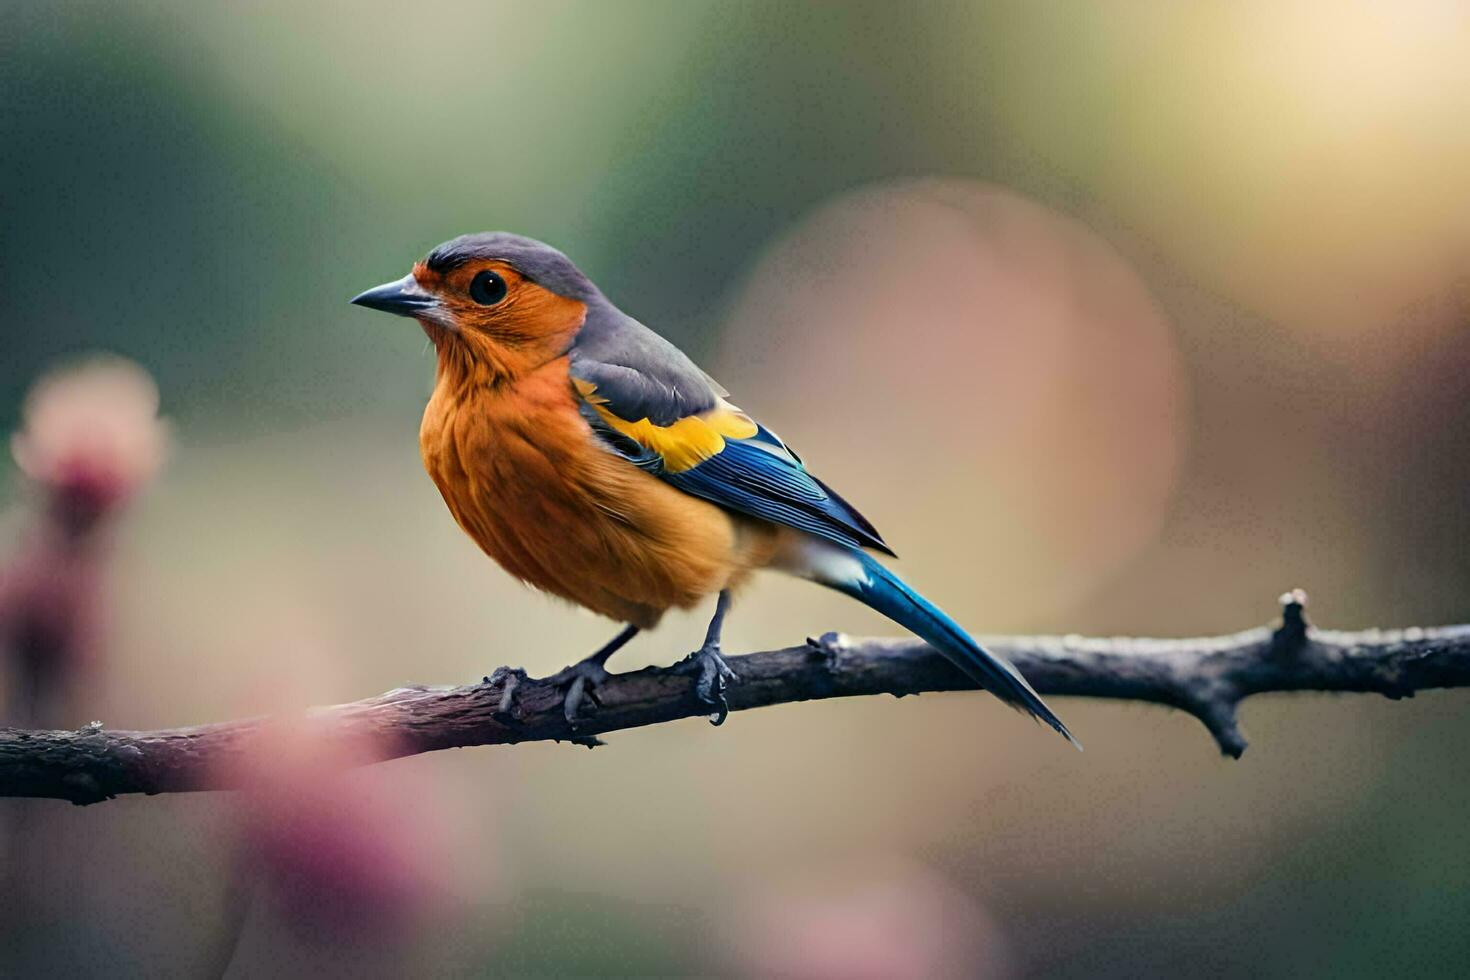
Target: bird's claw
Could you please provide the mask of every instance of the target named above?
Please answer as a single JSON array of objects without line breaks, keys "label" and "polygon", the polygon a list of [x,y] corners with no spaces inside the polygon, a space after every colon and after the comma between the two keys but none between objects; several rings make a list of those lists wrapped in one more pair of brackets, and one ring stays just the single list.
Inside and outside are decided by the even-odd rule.
[{"label": "bird's claw", "polygon": [[689,658],[695,672],[695,695],[699,702],[714,710],[710,720],[712,725],[720,727],[728,717],[730,709],[725,693],[729,683],[739,683],[739,677],[723,660],[717,647],[707,646],[691,654]]},{"label": "bird's claw", "polygon": [[500,684],[501,688],[500,700],[492,715],[499,722],[509,724],[516,723],[520,720],[515,705],[515,696],[521,683],[527,679],[527,673],[521,668],[498,667],[490,676],[484,678],[484,683],[488,685]]},{"label": "bird's claw", "polygon": [[564,716],[569,726],[575,730],[582,719],[584,706],[588,708],[588,714],[603,706],[596,692],[596,686],[605,682],[611,674],[599,663],[589,658],[572,665],[546,679],[546,683],[567,688],[563,703]]}]

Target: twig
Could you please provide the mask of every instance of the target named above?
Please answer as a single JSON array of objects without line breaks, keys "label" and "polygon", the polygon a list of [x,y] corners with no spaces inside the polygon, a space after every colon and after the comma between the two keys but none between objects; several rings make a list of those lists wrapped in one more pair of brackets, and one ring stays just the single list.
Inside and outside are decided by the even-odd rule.
[{"label": "twig", "polygon": [[[1305,595],[1297,591],[1282,596],[1282,624],[1212,638],[1166,639],[1055,637],[987,637],[981,642],[1011,660],[1043,694],[1144,701],[1176,707],[1198,717],[1228,756],[1239,757],[1247,745],[1235,719],[1239,702],[1255,693],[1296,691],[1374,692],[1398,699],[1429,688],[1470,687],[1470,625],[1350,633],[1309,628],[1304,616]],[[596,747],[600,734],[707,714],[683,665],[613,675],[596,690],[600,708],[574,728],[564,717],[561,689],[504,667],[480,683],[456,687],[404,687],[367,700],[313,710],[309,717],[324,744],[345,742],[360,750],[365,763],[454,747],[555,740]],[[237,762],[269,722],[253,720],[147,732],[111,731],[96,722],[78,731],[0,730],[0,796],[58,798],[85,805],[128,793],[160,793],[235,788]],[[727,691],[731,711],[823,698],[972,689],[975,685],[923,643],[914,640],[856,639],[830,633],[801,646],[726,658],[741,680]]]}]

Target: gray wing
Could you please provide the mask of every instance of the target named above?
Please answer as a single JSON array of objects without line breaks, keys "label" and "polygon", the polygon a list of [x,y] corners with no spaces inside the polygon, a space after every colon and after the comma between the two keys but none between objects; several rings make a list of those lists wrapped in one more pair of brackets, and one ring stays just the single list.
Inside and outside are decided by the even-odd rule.
[{"label": "gray wing", "polygon": [[594,385],[619,417],[634,422],[646,418],[656,425],[667,426],[682,418],[712,410],[728,393],[670,342],[605,301],[590,303],[587,319],[570,350],[572,375]]},{"label": "gray wing", "polygon": [[[734,511],[791,527],[851,548],[869,548],[893,554],[872,524],[833,490],[807,471],[801,460],[778,437],[723,400],[727,393],[671,343],[610,306],[595,321],[591,312],[571,351],[571,374],[582,389],[581,413],[609,450],[681,490]],[[666,432],[661,439],[617,423],[647,421],[662,429],[693,416],[701,416],[722,432],[691,465],[686,455],[673,466],[659,449],[677,448],[682,438]]]}]

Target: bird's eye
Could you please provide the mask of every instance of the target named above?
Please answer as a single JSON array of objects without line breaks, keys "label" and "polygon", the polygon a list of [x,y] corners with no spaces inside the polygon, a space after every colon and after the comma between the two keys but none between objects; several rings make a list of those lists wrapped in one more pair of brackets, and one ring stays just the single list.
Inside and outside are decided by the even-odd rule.
[{"label": "bird's eye", "polygon": [[496,272],[489,270],[483,270],[476,274],[469,285],[469,294],[476,303],[487,306],[495,305],[505,298],[507,291],[507,285],[504,279]]}]

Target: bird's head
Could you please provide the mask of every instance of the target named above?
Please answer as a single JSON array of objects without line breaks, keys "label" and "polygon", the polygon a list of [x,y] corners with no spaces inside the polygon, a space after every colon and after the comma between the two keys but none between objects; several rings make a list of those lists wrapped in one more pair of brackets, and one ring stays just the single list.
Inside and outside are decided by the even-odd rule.
[{"label": "bird's head", "polygon": [[596,288],[565,255],[544,243],[505,232],[465,235],[441,244],[415,264],[408,275],[361,293],[350,301],[354,304],[417,319],[438,350],[441,364],[468,370],[472,376],[509,376],[533,369],[563,354],[586,318],[588,303],[601,298]]}]

